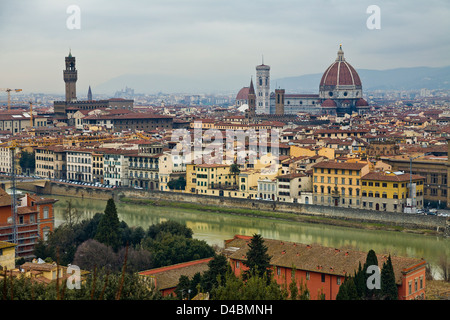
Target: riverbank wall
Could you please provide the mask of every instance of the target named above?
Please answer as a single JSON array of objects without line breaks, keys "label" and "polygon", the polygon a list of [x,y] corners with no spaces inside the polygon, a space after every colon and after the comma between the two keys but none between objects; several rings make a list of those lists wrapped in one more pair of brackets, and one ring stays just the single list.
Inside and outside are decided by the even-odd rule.
[{"label": "riverbank wall", "polygon": [[30,185],[30,191],[46,195],[55,195],[76,197],[90,199],[109,200],[111,197],[117,201],[124,197],[130,199],[188,203],[199,205],[229,208],[235,208],[264,211],[269,212],[281,212],[295,214],[301,216],[309,216],[320,217],[366,223],[370,223],[381,224],[387,226],[397,226],[411,229],[430,230],[447,237],[450,236],[450,219],[445,217],[417,215],[413,214],[384,212],[379,211],[337,207],[278,202],[271,201],[247,199],[189,194],[175,192],[149,191],[125,188],[110,189],[102,188],[97,188],[47,181],[44,187],[36,186],[34,188]]}]

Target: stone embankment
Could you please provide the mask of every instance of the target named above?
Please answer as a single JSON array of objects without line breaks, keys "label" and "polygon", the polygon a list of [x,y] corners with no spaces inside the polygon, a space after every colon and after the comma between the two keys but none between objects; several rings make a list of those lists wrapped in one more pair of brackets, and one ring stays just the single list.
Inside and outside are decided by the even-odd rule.
[{"label": "stone embankment", "polygon": [[35,190],[28,190],[42,194],[66,196],[95,199],[106,200],[112,197],[117,200],[123,197],[131,199],[136,199],[172,202],[189,203],[199,205],[227,208],[234,208],[263,211],[268,212],[281,212],[294,214],[300,217],[320,217],[345,221],[352,221],[358,223],[367,223],[378,224],[389,227],[399,227],[411,230],[428,230],[434,233],[446,236],[450,236],[450,219],[438,216],[429,216],[401,213],[382,212],[373,210],[367,210],[337,207],[278,202],[258,200],[199,195],[176,192],[149,191],[125,188],[119,188],[113,189],[89,187],[48,181],[44,187],[35,186]]}]

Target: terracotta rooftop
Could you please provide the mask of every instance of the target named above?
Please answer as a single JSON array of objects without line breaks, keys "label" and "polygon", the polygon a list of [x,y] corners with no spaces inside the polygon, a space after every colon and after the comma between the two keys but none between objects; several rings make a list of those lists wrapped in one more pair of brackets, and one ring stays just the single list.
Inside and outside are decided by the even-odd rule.
[{"label": "terracotta rooftop", "polygon": [[139,272],[139,275],[144,276],[149,276],[155,278],[155,284],[158,289],[164,289],[176,287],[178,283],[180,276],[184,275],[191,278],[198,272],[202,273],[209,269],[208,264],[212,258],[205,258],[207,259],[196,260],[164,267],[149,270],[145,271]]},{"label": "terracotta rooftop", "polygon": [[[264,244],[267,248],[267,254],[271,256],[270,265],[289,268],[295,267],[298,270],[302,270],[343,276],[348,275],[353,275],[355,270],[357,270],[360,262],[363,266],[367,256],[367,252],[358,251],[327,247],[316,244],[305,244],[269,239],[264,239]],[[228,257],[237,260],[245,261],[248,248],[251,238],[236,236],[234,239],[225,241],[225,252]],[[426,263],[423,259],[399,257],[391,255],[397,285],[401,283],[404,270],[424,265]],[[388,258],[388,254],[380,254],[376,253],[379,267],[382,268],[383,264]]]},{"label": "terracotta rooftop", "polygon": [[355,170],[359,170],[368,165],[368,163],[366,162],[361,162],[357,163],[351,162],[341,162],[327,161],[323,161],[313,165],[313,168],[317,168],[336,169],[344,169]]}]

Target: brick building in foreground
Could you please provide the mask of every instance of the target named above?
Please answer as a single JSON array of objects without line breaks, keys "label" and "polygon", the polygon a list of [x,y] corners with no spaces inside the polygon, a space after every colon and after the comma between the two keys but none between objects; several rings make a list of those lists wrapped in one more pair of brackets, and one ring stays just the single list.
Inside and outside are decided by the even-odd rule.
[{"label": "brick building in foreground", "polygon": [[[270,263],[274,270],[274,278],[279,285],[285,285],[288,289],[294,275],[297,284],[306,284],[312,300],[316,300],[320,292],[324,294],[326,300],[335,300],[340,287],[346,276],[353,276],[359,265],[364,265],[367,256],[367,252],[352,251],[320,246],[316,244],[311,245],[268,239],[264,239],[264,244],[268,249],[267,254],[272,257]],[[391,256],[398,292],[399,300],[425,299],[425,260],[421,259]],[[241,275],[246,268],[244,264],[251,237],[237,235],[232,239],[225,241],[225,253],[230,262],[233,272],[237,275]],[[377,254],[380,270],[389,256]]]},{"label": "brick building in foreground", "polygon": [[[16,219],[17,235],[17,242],[16,250],[17,256],[24,257],[33,257],[33,253],[35,245],[39,239],[46,240],[48,235],[54,228],[55,219],[53,211],[53,204],[58,200],[46,198],[42,198],[36,195],[27,194],[17,201],[17,215]],[[10,195],[0,188],[0,241],[12,242],[14,238],[14,228],[12,210],[12,200]]]}]

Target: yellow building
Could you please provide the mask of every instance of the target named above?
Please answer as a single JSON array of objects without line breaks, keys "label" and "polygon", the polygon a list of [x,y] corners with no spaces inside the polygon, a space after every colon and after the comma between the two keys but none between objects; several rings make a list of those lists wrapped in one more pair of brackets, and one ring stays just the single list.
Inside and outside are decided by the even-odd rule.
[{"label": "yellow building", "polygon": [[7,270],[11,270],[15,268],[15,250],[16,244],[4,241],[0,241],[0,270],[7,268]]},{"label": "yellow building", "polygon": [[[196,182],[196,189],[195,193],[199,194],[208,195],[215,195],[224,196],[224,190],[237,189],[238,181],[238,175],[234,176],[230,171],[230,166],[225,164],[201,164],[193,167],[192,170],[195,170]],[[191,187],[192,183],[188,186]],[[189,173],[187,170],[187,176]]]},{"label": "yellow building", "polygon": [[361,186],[361,177],[369,172],[369,163],[361,161],[354,161],[348,162],[322,161],[313,166],[313,203],[318,205],[360,208]]},{"label": "yellow building", "polygon": [[194,164],[186,164],[186,184],[185,193],[196,193],[197,180],[196,177],[197,174],[196,169],[196,165]]},{"label": "yellow building", "polygon": [[[412,206],[419,209],[423,207],[424,177],[417,175],[400,172],[371,172],[361,177],[361,208],[371,210],[395,212],[408,212]],[[410,180],[412,180],[412,199],[410,192]]]},{"label": "yellow building", "polygon": [[[41,261],[42,263],[38,262],[37,260],[33,260],[33,262],[27,262],[21,265],[20,268],[22,272],[19,273],[27,277],[32,277],[36,281],[48,284],[57,280],[62,281],[66,281],[72,274],[67,272],[69,267],[59,265],[59,266],[55,263],[46,263]],[[80,269],[80,279],[81,283],[85,283],[85,277],[89,272]]]},{"label": "yellow building", "polygon": [[335,157],[335,149],[326,147],[322,147],[318,149],[291,145],[290,148],[290,155],[294,157],[306,156],[310,157],[315,156],[321,156],[325,157],[329,159],[334,159]]}]

